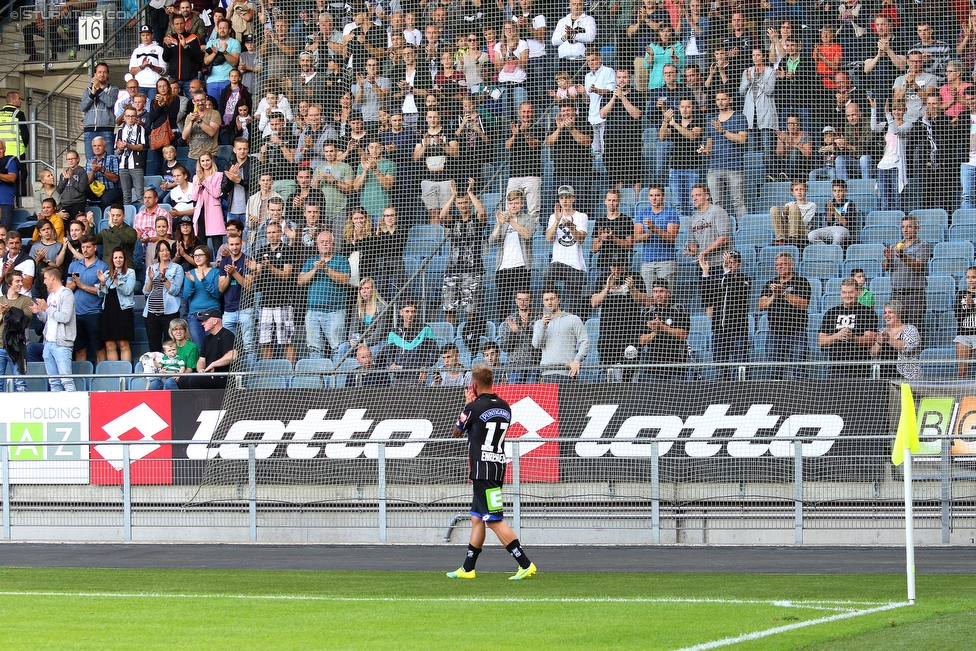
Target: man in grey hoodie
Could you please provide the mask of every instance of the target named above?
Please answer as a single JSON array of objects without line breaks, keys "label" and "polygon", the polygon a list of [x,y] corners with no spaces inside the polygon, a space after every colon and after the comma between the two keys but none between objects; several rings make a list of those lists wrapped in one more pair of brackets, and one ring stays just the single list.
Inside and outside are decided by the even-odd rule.
[{"label": "man in grey hoodie", "polygon": [[581,318],[561,310],[561,297],[556,287],[548,287],[543,292],[544,315],[535,322],[532,341],[534,347],[542,350],[542,362],[544,382],[562,383],[574,380],[579,373],[581,364],[589,352],[589,338]]}]

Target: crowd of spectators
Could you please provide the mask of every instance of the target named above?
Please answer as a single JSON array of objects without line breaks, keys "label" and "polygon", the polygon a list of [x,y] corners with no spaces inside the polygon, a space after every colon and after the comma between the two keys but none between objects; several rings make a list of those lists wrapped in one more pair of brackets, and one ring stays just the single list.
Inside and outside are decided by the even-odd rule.
[{"label": "crowd of spectators", "polygon": [[[111,81],[123,72],[98,62],[82,95],[83,151],[67,150],[63,168],[39,174],[30,233],[12,226],[28,132],[16,125],[19,94],[9,94],[0,122],[0,196],[4,233],[4,314],[21,295],[39,299],[26,312],[56,370],[67,347],[79,360],[131,359],[136,327],[144,328],[159,370],[174,376],[159,387],[179,386],[179,374],[229,367],[228,332],[247,358],[353,358],[364,368],[418,369],[410,378],[444,385],[466,382],[454,342],[441,342],[420,316],[436,309],[439,320],[465,325],[468,353],[509,363],[509,382],[532,381],[541,374],[575,378],[588,357],[609,364],[657,363],[648,373],[614,372],[617,380],[683,378],[693,311],[710,316],[713,360],[737,364],[747,359],[750,312],[768,315],[767,360],[795,364],[807,359],[811,283],[794,270],[806,245],[857,244],[866,214],[847,195],[847,180],[875,179],[880,210],[973,208],[976,183],[976,126],[976,11],[963,2],[721,2],[636,0],[631,3],[442,0],[362,3],[235,1],[227,7],[181,0],[150,7],[120,88]],[[900,358],[899,373],[914,378],[923,341],[930,242],[919,238],[917,218],[906,218],[878,261],[891,278],[892,300],[883,308],[883,324],[862,301],[866,279],[841,283],[841,304],[825,312],[817,341],[839,374],[866,375],[870,366],[843,362]],[[734,237],[762,186],[746,182],[749,155],[761,161],[761,182],[789,181],[791,196],[767,206],[772,245],[793,245],[775,258],[775,277],[749,279]],[[439,301],[416,280],[406,286],[411,226],[442,227],[444,267],[435,276]],[[956,298],[959,358],[969,358],[973,347],[972,291]],[[677,286],[681,264],[701,268],[693,290]],[[831,198],[807,197],[809,181],[833,181]],[[775,366],[772,378],[803,377],[803,366]],[[30,54],[44,23],[23,34]],[[592,315],[601,317],[594,342],[584,325]],[[485,206],[489,185],[504,188],[498,201]],[[146,297],[141,318],[132,313],[139,295]],[[183,319],[183,344],[171,327]]]}]

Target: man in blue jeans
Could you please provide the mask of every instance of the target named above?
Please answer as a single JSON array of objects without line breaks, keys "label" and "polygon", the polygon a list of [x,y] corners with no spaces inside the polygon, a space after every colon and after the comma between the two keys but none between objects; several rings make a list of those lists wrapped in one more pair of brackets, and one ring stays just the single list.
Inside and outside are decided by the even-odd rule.
[{"label": "man in blue jeans", "polygon": [[66,391],[71,392],[76,390],[71,375],[72,352],[76,333],[76,319],[74,305],[74,296],[70,290],[61,283],[60,268],[49,266],[43,271],[43,280],[48,292],[47,300],[37,299],[30,308],[31,313],[37,315],[40,321],[44,323],[44,345],[43,358],[50,388],[54,392]]},{"label": "man in blue jeans", "polygon": [[[803,362],[806,356],[807,342],[808,308],[812,290],[808,279],[794,274],[794,259],[791,253],[780,253],[775,259],[775,269],[778,276],[766,282],[758,303],[758,310],[767,312],[770,330],[766,346],[767,359],[771,362],[789,362],[795,364]],[[787,366],[779,365],[771,368],[770,379],[787,379]],[[792,366],[793,380],[802,379],[806,374],[802,366]]]},{"label": "man in blue jeans", "polygon": [[105,262],[97,258],[95,236],[91,235],[83,235],[80,241],[82,259],[71,262],[68,268],[68,278],[66,288],[74,292],[73,312],[77,315],[73,319],[73,324],[80,332],[78,337],[72,336],[79,361],[87,359],[93,366],[105,359],[105,348],[101,333],[102,298],[98,294],[100,283],[98,276],[99,270],[106,274],[109,269]]}]

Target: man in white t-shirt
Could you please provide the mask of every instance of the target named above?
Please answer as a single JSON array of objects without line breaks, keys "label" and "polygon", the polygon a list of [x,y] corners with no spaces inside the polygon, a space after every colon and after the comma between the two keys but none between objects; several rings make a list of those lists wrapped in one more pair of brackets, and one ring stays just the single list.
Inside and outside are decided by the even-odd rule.
[{"label": "man in white t-shirt", "polygon": [[588,228],[588,215],[574,210],[575,192],[572,186],[564,185],[558,188],[558,203],[549,219],[545,236],[547,241],[553,243],[552,260],[543,275],[543,284],[550,285],[558,281],[565,281],[568,306],[573,312],[582,316],[586,309],[582,302],[582,292],[585,280],[586,264],[582,244],[586,237]]},{"label": "man in white t-shirt", "polygon": [[616,75],[614,69],[603,65],[599,48],[592,46],[587,50],[586,61],[589,69],[581,86],[577,85],[577,90],[581,96],[587,94],[589,101],[587,118],[593,129],[593,151],[596,157],[600,157],[603,152],[603,132],[606,120],[600,114],[603,96],[612,92],[616,87]]}]

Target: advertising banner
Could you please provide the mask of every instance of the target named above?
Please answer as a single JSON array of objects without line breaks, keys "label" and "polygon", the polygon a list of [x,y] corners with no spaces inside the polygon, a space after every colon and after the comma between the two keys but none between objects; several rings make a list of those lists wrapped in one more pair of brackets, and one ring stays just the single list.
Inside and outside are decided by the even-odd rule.
[{"label": "advertising banner", "polygon": [[[0,393],[0,433],[6,441],[18,444],[8,448],[10,461],[10,480],[12,484],[88,484],[89,480],[88,446],[78,444],[89,439],[89,396],[87,392],[29,393]],[[34,445],[43,442],[55,443],[58,445]]]},{"label": "advertising banner", "polygon": [[391,441],[385,448],[387,480],[392,483],[437,483],[461,481],[467,474],[464,442],[452,437],[452,430],[463,403],[463,389],[398,387],[394,393],[388,388],[347,390],[329,389],[302,392],[302,402],[296,401],[293,390],[242,390],[235,392],[233,407],[225,414],[220,414],[220,405],[204,404],[205,398],[174,391],[174,411],[183,424],[194,421],[188,429],[177,429],[179,439],[189,434],[193,442],[175,453],[190,460],[176,481],[180,483],[247,483],[248,442],[254,441],[258,483],[347,483],[351,481],[376,482],[377,464],[362,461],[378,458],[378,446],[370,441]]},{"label": "advertising banner", "polygon": [[[976,469],[976,394],[971,387],[921,385],[912,389],[919,401],[917,415],[921,448],[912,456],[915,469],[914,479],[942,479],[944,469],[953,476],[971,476]],[[899,403],[898,397],[893,390],[892,403],[892,434],[897,423]]]},{"label": "advertising banner", "polygon": [[[805,478],[814,480],[869,481],[879,478],[891,447],[882,440],[857,441],[853,435],[883,435],[890,431],[887,382],[861,381],[777,383],[753,382],[676,382],[632,385],[620,384],[562,387],[559,398],[560,436],[580,439],[574,443],[563,443],[563,481],[608,479],[640,481],[649,479],[650,440],[657,440],[662,480],[703,481],[793,481],[794,436],[801,435]],[[767,458],[782,459],[782,464],[770,464]]]},{"label": "advertising banner", "polygon": [[[172,433],[171,402],[170,392],[160,391],[133,391],[129,392],[100,392],[91,394],[91,441],[137,441],[170,440]],[[171,484],[173,478],[171,445],[147,444],[129,446],[131,484]],[[123,447],[119,445],[93,445],[91,455],[91,484],[121,484],[123,480]]]}]

